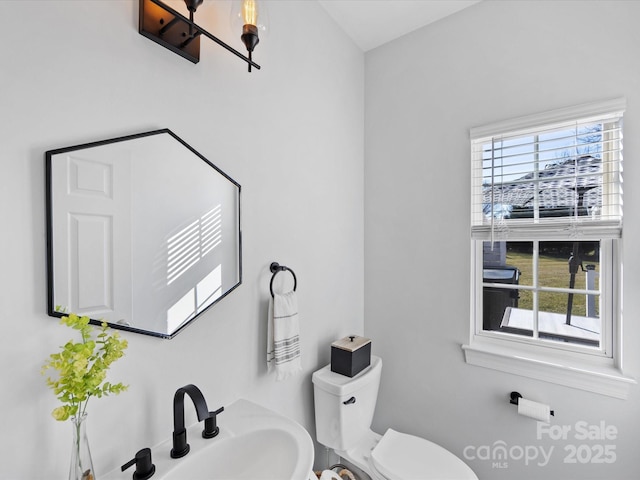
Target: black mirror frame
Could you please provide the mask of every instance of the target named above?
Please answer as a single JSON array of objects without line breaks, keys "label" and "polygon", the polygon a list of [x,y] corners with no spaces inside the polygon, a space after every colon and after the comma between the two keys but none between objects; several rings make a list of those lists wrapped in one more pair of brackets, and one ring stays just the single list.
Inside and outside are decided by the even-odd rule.
[{"label": "black mirror frame", "polygon": [[[238,229],[238,282],[224,292],[214,301],[181,325],[173,332],[165,333],[141,329],[128,325],[124,325],[112,322],[107,322],[110,327],[121,330],[167,339],[173,338],[204,313],[219,302],[242,284],[242,235],[241,212],[241,185],[202,155],[169,129],[166,128],[71,146],[45,151],[45,192],[47,280],[47,312],[49,316],[61,318],[67,313],[56,310],[54,295],[53,229],[53,206],[52,196],[53,192],[52,179],[52,157],[55,155],[77,150],[97,147],[115,143],[128,141],[160,134],[168,134],[229,181],[238,189],[238,209],[237,213]],[[90,318],[90,324],[97,325],[102,324],[103,320]]]}]

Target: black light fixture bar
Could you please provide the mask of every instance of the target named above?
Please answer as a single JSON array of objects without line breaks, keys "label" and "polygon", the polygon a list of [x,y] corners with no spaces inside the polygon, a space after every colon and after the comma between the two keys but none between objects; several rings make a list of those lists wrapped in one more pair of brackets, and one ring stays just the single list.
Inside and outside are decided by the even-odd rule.
[{"label": "black light fixture bar", "polygon": [[198,63],[200,54],[200,37],[203,35],[255,68],[262,68],[252,60],[241,53],[178,12],[159,0],[140,0],[139,21],[139,33],[153,41],[194,63]]}]

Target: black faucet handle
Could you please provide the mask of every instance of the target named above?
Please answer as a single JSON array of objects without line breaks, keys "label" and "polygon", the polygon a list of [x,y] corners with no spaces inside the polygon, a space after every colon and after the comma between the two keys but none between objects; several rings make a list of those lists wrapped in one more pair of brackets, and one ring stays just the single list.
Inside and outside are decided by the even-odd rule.
[{"label": "black faucet handle", "polygon": [[209,439],[214,437],[219,434],[219,428],[217,425],[217,415],[224,411],[224,407],[222,407],[217,410],[213,412],[209,412],[209,417],[205,419],[205,427],[202,433],[203,438]]},{"label": "black faucet handle", "polygon": [[151,452],[151,448],[144,448],[137,452],[134,458],[121,467],[121,471],[124,471],[135,464],[136,468],[132,478],[135,480],[146,480],[155,474],[155,466],[152,462]]},{"label": "black faucet handle", "polygon": [[210,416],[216,416],[224,411],[224,407],[220,407],[219,409],[213,412],[209,412],[210,414]]}]

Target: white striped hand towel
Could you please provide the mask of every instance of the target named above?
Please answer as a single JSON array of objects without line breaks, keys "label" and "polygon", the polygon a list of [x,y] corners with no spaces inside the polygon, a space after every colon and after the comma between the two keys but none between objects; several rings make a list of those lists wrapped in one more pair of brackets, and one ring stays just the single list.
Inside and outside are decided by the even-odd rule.
[{"label": "white striped hand towel", "polygon": [[302,370],[300,350],[298,304],[295,291],[282,294],[277,294],[270,300],[267,339],[267,364],[269,372],[275,370],[277,380],[283,380],[294,375]]}]

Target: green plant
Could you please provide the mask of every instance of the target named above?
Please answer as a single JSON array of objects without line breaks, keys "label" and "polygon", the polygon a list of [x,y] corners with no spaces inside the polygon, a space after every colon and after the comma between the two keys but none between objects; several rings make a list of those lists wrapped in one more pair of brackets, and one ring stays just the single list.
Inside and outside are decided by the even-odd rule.
[{"label": "green plant", "polygon": [[124,351],[128,345],[126,340],[120,338],[117,332],[108,333],[109,327],[104,321],[94,338],[94,327],[90,325],[88,317],[70,314],[62,317],[60,323],[68,326],[80,332],[81,341],[77,342],[71,340],[61,347],[61,351],[50,355],[48,361],[42,366],[42,375],[51,368],[58,372],[57,378],[47,377],[47,384],[63,404],[52,411],[52,415],[56,420],[63,421],[72,416],[85,415],[88,402],[91,397],[100,397],[112,394],[117,395],[129,387],[121,383],[113,384],[105,381],[107,372],[111,364],[124,355]]}]

